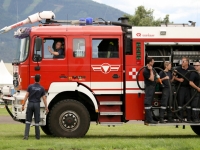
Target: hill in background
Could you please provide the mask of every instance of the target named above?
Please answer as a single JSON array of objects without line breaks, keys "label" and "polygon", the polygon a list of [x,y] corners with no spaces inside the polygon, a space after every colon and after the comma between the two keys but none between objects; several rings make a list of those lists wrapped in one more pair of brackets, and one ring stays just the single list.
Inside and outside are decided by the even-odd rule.
[{"label": "hill in background", "polygon": [[[119,10],[109,6],[95,2],[91,0],[36,0],[32,1],[26,0],[14,0],[16,1],[10,0],[1,0],[0,13],[1,11],[0,18],[0,29],[6,26],[12,25],[13,24],[19,21],[26,19],[28,16],[38,12],[44,11],[51,10],[55,13],[57,21],[58,20],[74,20],[82,18],[90,17],[95,18],[104,18],[102,19],[108,20],[117,21],[117,19],[125,14],[126,13]],[[13,34],[16,29],[4,34],[0,34],[0,60],[2,59],[3,61],[8,63],[11,62],[15,58],[17,46],[17,39],[13,39]]]}]

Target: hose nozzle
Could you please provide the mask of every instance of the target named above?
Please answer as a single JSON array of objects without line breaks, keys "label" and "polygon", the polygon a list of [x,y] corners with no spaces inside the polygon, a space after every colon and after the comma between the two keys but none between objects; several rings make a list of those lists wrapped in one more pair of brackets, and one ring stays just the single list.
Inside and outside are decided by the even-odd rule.
[{"label": "hose nozzle", "polygon": [[156,73],[156,77],[158,80],[162,87],[163,89],[164,86],[161,80],[159,75],[157,74],[159,73]]}]

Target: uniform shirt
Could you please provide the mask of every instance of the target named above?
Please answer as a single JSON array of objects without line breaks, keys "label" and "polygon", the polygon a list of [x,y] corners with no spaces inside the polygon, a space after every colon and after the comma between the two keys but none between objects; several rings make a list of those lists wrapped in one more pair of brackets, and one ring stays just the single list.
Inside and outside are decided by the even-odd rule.
[{"label": "uniform shirt", "polygon": [[156,81],[155,80],[153,81],[149,80],[150,76],[150,70],[146,67],[145,67],[143,72],[144,82],[146,86],[151,85],[155,86],[156,85]]},{"label": "uniform shirt", "polygon": [[[189,80],[190,74],[191,73],[187,73],[189,69],[190,70],[195,70],[193,66],[188,66],[188,68],[186,70],[181,67],[183,66],[179,66],[176,70],[183,75],[185,75],[187,72],[186,78],[188,78]],[[189,87],[189,82],[188,81],[184,79],[184,80],[181,85],[181,86],[185,87]],[[184,78],[182,76],[178,74],[178,78]]]},{"label": "uniform shirt", "polygon": [[59,55],[54,55],[53,58],[64,58],[64,50],[62,49],[58,49],[60,50],[56,50],[54,51],[59,53]]},{"label": "uniform shirt", "polygon": [[[170,82],[172,78],[172,74],[171,71],[166,72],[164,73],[162,70],[159,74],[160,78],[161,79],[167,76],[165,74],[166,73],[168,77],[169,75],[169,78]],[[163,80],[162,82],[164,86],[165,87],[169,87],[169,82],[166,78],[166,80]]]},{"label": "uniform shirt", "polygon": [[193,83],[197,86],[199,86],[199,79],[200,81],[199,73],[195,72],[191,72],[189,79],[189,81],[195,82]]},{"label": "uniform shirt", "polygon": [[29,102],[34,102],[34,103],[42,101],[40,99],[40,98],[45,95],[45,90],[44,89],[40,84],[36,83],[34,84],[29,85],[28,90],[27,88],[27,92],[29,92],[29,100],[28,98]]}]

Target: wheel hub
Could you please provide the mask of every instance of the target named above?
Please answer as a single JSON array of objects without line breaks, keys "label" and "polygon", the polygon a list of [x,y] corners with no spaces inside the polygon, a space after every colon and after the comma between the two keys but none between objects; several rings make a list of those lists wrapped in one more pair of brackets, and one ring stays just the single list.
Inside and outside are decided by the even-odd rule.
[{"label": "wheel hub", "polygon": [[76,130],[79,125],[80,121],[80,118],[79,117],[75,112],[71,111],[65,111],[67,112],[63,112],[60,117],[59,119],[59,123],[62,129],[64,129],[66,131],[72,131]]}]

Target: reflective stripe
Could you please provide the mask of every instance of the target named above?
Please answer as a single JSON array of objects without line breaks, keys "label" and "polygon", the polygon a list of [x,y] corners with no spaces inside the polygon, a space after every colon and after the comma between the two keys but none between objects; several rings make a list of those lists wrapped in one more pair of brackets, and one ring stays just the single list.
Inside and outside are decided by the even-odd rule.
[{"label": "reflective stripe", "polygon": [[166,106],[168,107],[166,108],[171,108],[172,110],[173,107]]},{"label": "reflective stripe", "polygon": [[191,106],[188,106],[185,108],[190,109],[191,109]]},{"label": "reflective stripe", "polygon": [[35,126],[39,126],[39,124],[35,124]]},{"label": "reflective stripe", "polygon": [[178,106],[178,108],[183,108],[180,106]]},{"label": "reflective stripe", "polygon": [[28,121],[24,122],[27,124],[31,124],[32,123]]},{"label": "reflective stripe", "polygon": [[192,110],[196,111],[200,111],[200,108],[192,108]]},{"label": "reflective stripe", "polygon": [[161,109],[166,109],[166,107],[161,106]]},{"label": "reflective stripe", "polygon": [[151,107],[145,107],[145,109],[151,109]]}]

